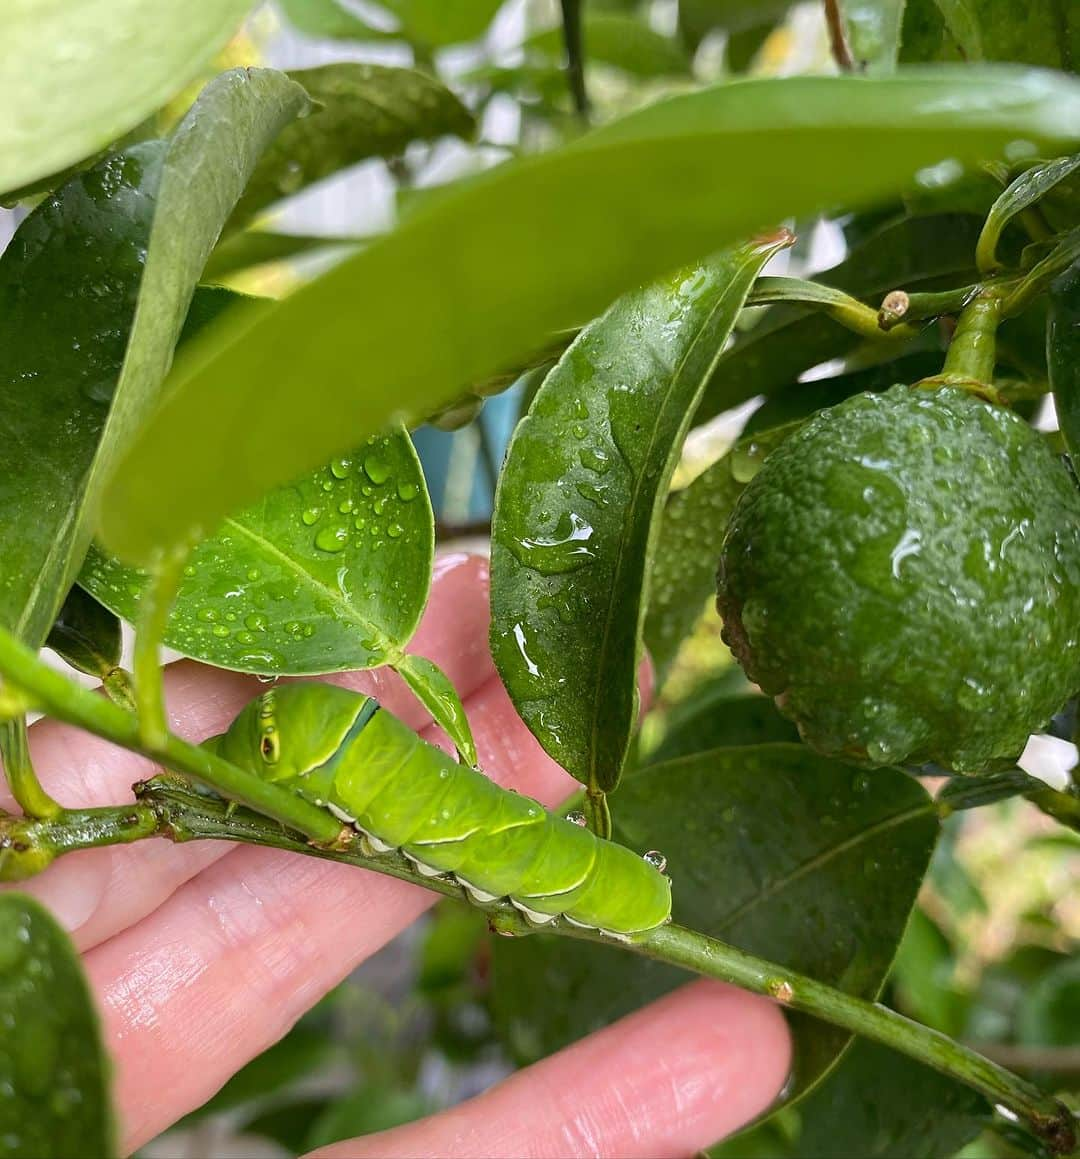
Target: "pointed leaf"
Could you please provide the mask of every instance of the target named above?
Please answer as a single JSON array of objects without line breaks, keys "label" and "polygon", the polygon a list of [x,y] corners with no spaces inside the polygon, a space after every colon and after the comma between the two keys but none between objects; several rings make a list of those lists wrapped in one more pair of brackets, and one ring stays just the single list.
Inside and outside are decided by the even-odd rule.
[{"label": "pointed leaf", "polygon": [[434,78],[415,70],[352,62],[335,63],[288,73],[319,104],[310,115],[285,127],[261,159],[230,220],[228,229],[235,229],[278,200],[288,197],[344,168],[373,157],[387,157],[401,153],[411,141],[429,141],[448,135],[470,138],[475,128],[475,119],[456,96]]},{"label": "pointed leaf", "polygon": [[550,755],[582,783],[608,792],[617,784],[637,719],[637,671],[646,601],[646,578],[668,484],[698,398],[758,272],[772,254],[791,241],[783,234],[731,251],[617,302],[602,318],[582,332],[546,378],[511,441],[499,483],[492,532],[492,655],[519,714]]},{"label": "pointed leaf", "polygon": [[[313,674],[375,667],[393,659],[413,635],[427,598],[434,550],[434,520],[420,465],[407,433],[401,428],[385,436],[374,437],[351,457],[338,459],[313,475],[275,491],[250,508],[227,519],[216,535],[199,543],[192,552],[166,626],[164,642],[184,654],[219,667],[263,674]],[[128,623],[136,621],[146,576],[91,549],[78,582]]]},{"label": "pointed leaf", "polygon": [[550,153],[506,164],[419,206],[396,230],[281,302],[222,324],[178,368],[172,390],[113,480],[101,528],[109,547],[129,559],[146,561],[155,549],[215,524],[272,487],[312,469],[394,418],[425,415],[452,401],[467,383],[484,379],[543,343],[545,336],[593,316],[619,294],[786,217],[833,206],[871,203],[906,186],[916,171],[950,156],[965,164],[999,154],[1015,138],[1070,141],[1080,125],[1080,85],[1055,75],[1003,69],[927,70],[894,78],[802,77],[725,85],[666,100]]},{"label": "pointed leaf", "polygon": [[[305,92],[282,74],[264,70],[234,70],[210,83],[168,142],[138,144],[74,179],[28,218],[0,262],[0,380],[6,389],[0,432],[6,450],[0,468],[0,548],[9,563],[0,592],[0,620],[35,646],[43,640],[87,550],[100,484],[118,450],[155,405],[204,263],[262,148],[308,104]],[[166,483],[154,500],[170,491]]]},{"label": "pointed leaf", "polygon": [[478,768],[479,761],[475,743],[464,707],[456,690],[448,678],[434,662],[414,654],[407,654],[393,662],[393,667],[428,711],[437,725],[442,728],[456,748],[460,762]]},{"label": "pointed leaf", "polygon": [[44,3],[39,0],[7,0],[4,9],[4,35],[0,47],[0,85],[6,112],[0,123],[0,192],[12,190],[65,168],[102,150],[145,119],[195,78],[234,32],[253,0],[217,0],[211,4],[178,4],[171,0],[81,0],[78,4]]},{"label": "pointed leaf", "polygon": [[[676,921],[864,998],[876,997],[887,975],[939,831],[933,804],[917,782],[894,768],[868,772],[818,757],[801,745],[771,744],[753,747],[725,748],[653,766],[627,779],[612,803],[616,839],[634,849],[660,849],[667,857]],[[500,1033],[524,1062],[552,1052],[687,981],[686,972],[598,947],[539,935],[525,941],[494,939],[494,1006]],[[802,1093],[819,1081],[851,1039],[846,1032],[803,1016],[790,1018],[797,1039],[792,1093]]]},{"label": "pointed leaf", "polygon": [[99,1020],[74,945],[50,914],[33,899],[17,892],[0,895],[0,1023],[5,1028],[0,1038],[0,1155],[5,1159],[65,1159],[80,1155],[91,1159],[111,1159],[118,1154],[110,1097],[110,1067],[102,1042]]}]

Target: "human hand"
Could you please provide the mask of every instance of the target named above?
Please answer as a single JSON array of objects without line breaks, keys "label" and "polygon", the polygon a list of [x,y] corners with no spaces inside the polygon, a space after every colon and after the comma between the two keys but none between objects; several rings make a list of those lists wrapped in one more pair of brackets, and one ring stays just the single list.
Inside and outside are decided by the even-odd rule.
[{"label": "human hand", "polygon": [[[106,1042],[115,1062],[124,1153],[129,1153],[213,1094],[238,1068],[283,1035],[302,1013],[426,909],[435,896],[415,886],[351,867],[268,849],[206,842],[177,846],[163,840],[72,854],[23,886],[50,907],[78,944],[102,1010]],[[742,1125],[768,1106],[786,1078],[791,1054],[787,1030],[779,1010],[762,999],[714,982],[695,982],[511,1077],[483,1095],[417,1123],[326,1148],[324,1156],[654,1156],[691,1154]],[[487,645],[487,568],[483,560],[457,555],[438,561],[429,607],[413,646],[442,666],[461,694],[474,729],[483,767],[496,779],[554,805],[577,785],[540,750],[515,713],[493,668]],[[31,729],[32,752],[45,787],[67,806],[119,803],[129,797],[131,784],[155,772],[149,761],[67,726],[42,721]],[[220,731],[260,687],[250,678],[184,661],[170,666],[165,676],[171,728],[194,741]],[[369,672],[331,678],[371,694],[430,740],[438,735],[421,708],[391,673]]]}]

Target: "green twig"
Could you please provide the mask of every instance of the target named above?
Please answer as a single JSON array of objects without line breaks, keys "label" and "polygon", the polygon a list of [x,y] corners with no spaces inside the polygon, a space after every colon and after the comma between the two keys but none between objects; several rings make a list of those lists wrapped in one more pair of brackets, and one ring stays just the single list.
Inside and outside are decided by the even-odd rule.
[{"label": "green twig", "polygon": [[764,276],[757,279],[746,301],[747,306],[787,303],[809,305],[819,307],[838,323],[865,338],[875,341],[902,341],[917,337],[918,329],[906,324],[881,325],[878,312],[850,295],[834,287],[803,279],[778,276]]},{"label": "green twig", "polygon": [[922,380],[918,385],[928,388],[950,385],[970,390],[994,401],[1000,401],[993,384],[996,361],[996,332],[1002,317],[1002,290],[998,287],[983,287],[969,302],[961,312],[947,352],[941,373]]},{"label": "green twig", "polygon": [[237,768],[204,749],[167,733],[162,743],[147,743],[134,715],[106,699],[83,688],[41,662],[33,652],[4,629],[0,628],[0,672],[10,683],[26,692],[44,712],[191,776],[222,793],[288,825],[316,841],[333,843],[342,827],[326,810],[317,808],[298,796]]},{"label": "green twig", "polygon": [[909,293],[899,290],[890,292],[884,299],[878,312],[878,325],[882,330],[891,331],[901,324],[927,320],[947,315],[959,314],[983,288],[979,285],[970,285],[943,292],[921,292]]},{"label": "green twig", "polygon": [[[783,1005],[884,1044],[969,1085],[1028,1124],[1053,1153],[1066,1154],[1075,1144],[1075,1121],[1067,1107],[1001,1067],[942,1034],[906,1018],[887,1007],[860,999],[695,931],[668,924],[623,947],[646,958],[670,964],[762,994]],[[365,854],[359,835],[343,834],[335,848],[311,848],[301,836],[271,824],[266,818],[196,792],[191,786],[173,778],[161,777],[136,786],[139,813],[128,808],[132,821],[130,832],[149,829],[145,809],[154,815],[153,832],[176,841],[223,839],[296,851],[381,872],[456,899],[470,901],[453,878],[423,878],[401,853]],[[523,936],[534,931],[509,902],[498,901],[478,905],[499,933]],[[597,931],[585,930],[560,920],[545,928],[552,933],[611,946],[611,940]],[[54,837],[54,844],[74,847],[72,840]]]},{"label": "green twig", "polygon": [[[907,1018],[882,1005],[857,998],[807,977],[797,975],[700,933],[672,924],[658,929],[630,948],[645,957],[677,965],[773,998],[786,1008],[803,1012],[887,1046],[964,1083],[985,1095],[995,1106],[1003,1106],[1027,1124],[1053,1154],[1067,1155],[1075,1148],[1077,1123],[1071,1111],[1063,1104],[1008,1071],[943,1034]],[[569,936],[600,940],[584,930]]]},{"label": "green twig", "polygon": [[129,843],[156,835],[159,829],[157,816],[148,805],[134,804],[91,809],[70,809],[50,818],[0,817],[0,882],[20,881],[39,873],[64,853],[97,847]]},{"label": "green twig", "polygon": [[21,715],[13,719],[0,723],[0,751],[7,780],[13,796],[23,812],[32,818],[48,818],[62,813],[62,807],[42,787],[34,770],[29,751],[26,718]]}]

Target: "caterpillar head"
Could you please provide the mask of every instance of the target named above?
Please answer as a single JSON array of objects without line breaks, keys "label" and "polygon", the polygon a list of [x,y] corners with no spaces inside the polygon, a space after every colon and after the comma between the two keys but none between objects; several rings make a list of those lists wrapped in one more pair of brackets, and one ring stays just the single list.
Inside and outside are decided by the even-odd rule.
[{"label": "caterpillar head", "polygon": [[282,781],[303,776],[325,763],[336,753],[351,731],[370,716],[377,703],[372,698],[337,686],[319,683],[295,683],[272,688],[247,705],[215,744],[216,750],[223,758],[267,780]]}]

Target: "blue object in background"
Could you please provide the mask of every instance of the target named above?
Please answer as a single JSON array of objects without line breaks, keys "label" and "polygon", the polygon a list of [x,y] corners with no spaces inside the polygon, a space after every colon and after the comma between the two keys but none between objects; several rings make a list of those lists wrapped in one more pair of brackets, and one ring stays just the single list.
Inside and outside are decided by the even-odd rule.
[{"label": "blue object in background", "polygon": [[476,420],[458,431],[446,432],[426,425],[411,433],[424,470],[436,518],[448,526],[462,526],[490,519],[493,511],[494,482],[519,414],[522,386],[519,382],[501,394],[488,399]]}]

